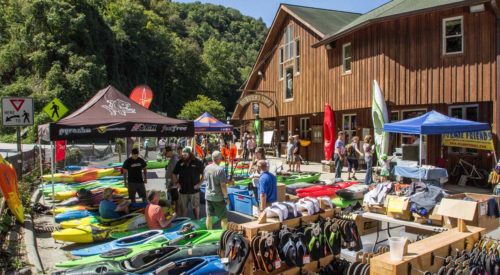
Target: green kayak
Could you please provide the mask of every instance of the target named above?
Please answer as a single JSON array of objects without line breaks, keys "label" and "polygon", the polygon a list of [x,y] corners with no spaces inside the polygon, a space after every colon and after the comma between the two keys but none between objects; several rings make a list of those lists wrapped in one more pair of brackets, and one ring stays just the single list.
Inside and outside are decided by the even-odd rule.
[{"label": "green kayak", "polygon": [[334,203],[336,207],[341,208],[346,208],[352,205],[354,205],[359,202],[362,204],[363,203],[362,200],[347,200],[340,197],[336,197],[330,200]]},{"label": "green kayak", "polygon": [[[97,262],[107,260],[120,261],[129,259],[145,251],[168,245],[168,241],[163,238],[157,238],[147,243],[140,244],[128,247],[125,249],[116,249],[117,254],[109,253],[103,253],[103,254],[85,257],[56,264],[56,267],[65,268],[69,268],[78,266],[91,264]],[[199,230],[191,232],[185,234],[186,237],[175,242],[175,245],[194,245],[194,247],[199,245],[208,244],[219,242],[224,230]],[[117,253],[122,252],[124,253]]]},{"label": "green kayak", "polygon": [[277,182],[287,184],[285,185],[292,184],[301,182],[306,183],[313,183],[318,181],[320,177],[321,173],[301,173],[299,174],[282,174],[277,176]]},{"label": "green kayak", "polygon": [[[174,226],[170,228],[164,230],[164,232],[172,232],[180,230],[188,224],[195,230],[205,230],[206,228],[206,217],[205,217],[198,220],[190,220],[177,226]],[[118,239],[126,237],[147,231],[148,230],[150,229],[147,228],[140,228],[142,229],[138,229],[129,231],[117,231],[111,232],[110,236],[111,236],[112,239]],[[219,219],[217,217],[213,217],[212,220],[213,224],[217,223]]]},{"label": "green kayak", "polygon": [[[167,160],[148,160],[147,163],[147,169],[164,169],[166,165],[167,165],[169,161]],[[120,167],[124,164],[122,163],[109,163],[108,166],[115,167]]]},{"label": "green kayak", "polygon": [[235,185],[246,186],[252,182],[252,179],[248,178],[246,179],[239,180],[234,182]]}]

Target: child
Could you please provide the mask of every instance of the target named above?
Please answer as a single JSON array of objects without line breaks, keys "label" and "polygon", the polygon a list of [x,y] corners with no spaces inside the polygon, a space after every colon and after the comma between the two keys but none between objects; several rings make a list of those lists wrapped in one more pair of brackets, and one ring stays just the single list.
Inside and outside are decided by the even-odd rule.
[{"label": "child", "polygon": [[292,171],[293,173],[294,163],[294,158],[293,153],[294,155],[295,144],[293,136],[289,136],[287,146],[287,157],[286,161],[287,161],[289,167],[288,172]]},{"label": "child", "polygon": [[382,154],[381,156],[381,160],[383,161],[381,170],[380,174],[382,182],[384,182],[388,181],[388,177],[390,176],[390,162],[392,158],[389,159],[387,155],[386,154]]},{"label": "child", "polygon": [[[347,146],[347,150],[348,172],[348,180],[353,180],[351,179],[357,180],[356,176],[355,176],[357,169],[358,171],[359,164],[358,159],[362,154],[360,150],[357,148],[359,148],[358,143],[359,145],[359,138],[358,136],[354,136],[351,141],[351,143]],[[351,178],[351,174],[352,172],[352,176]]]}]

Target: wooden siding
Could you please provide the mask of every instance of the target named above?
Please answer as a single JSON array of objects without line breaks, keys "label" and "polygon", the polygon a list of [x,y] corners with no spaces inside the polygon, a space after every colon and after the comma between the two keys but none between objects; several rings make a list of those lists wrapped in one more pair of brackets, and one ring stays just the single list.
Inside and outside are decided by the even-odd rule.
[{"label": "wooden siding", "polygon": [[[284,102],[283,81],[278,81],[278,46],[272,56],[261,69],[263,76],[251,89],[277,91],[273,94],[266,94],[275,100],[279,113],[261,106],[261,117],[268,118],[323,112],[325,102],[329,102],[335,111],[369,108],[371,104],[371,92],[373,79],[377,80],[384,94],[389,106],[401,106],[496,101],[496,64],[495,17],[488,4],[485,12],[470,14],[468,7],[401,18],[369,26],[337,41],[332,50],[327,50],[323,47],[315,48],[310,47],[320,39],[300,23],[289,16],[281,26],[281,30],[274,40],[275,45],[280,44],[285,27],[289,24],[294,25],[294,37],[299,38],[301,46],[301,74],[294,76],[294,99],[290,102]],[[464,53],[450,56],[442,56],[442,19],[459,15],[463,15],[464,31]],[[342,44],[351,42],[352,48],[352,74],[342,74]],[[241,119],[246,120],[254,118],[249,107],[242,111]]]}]

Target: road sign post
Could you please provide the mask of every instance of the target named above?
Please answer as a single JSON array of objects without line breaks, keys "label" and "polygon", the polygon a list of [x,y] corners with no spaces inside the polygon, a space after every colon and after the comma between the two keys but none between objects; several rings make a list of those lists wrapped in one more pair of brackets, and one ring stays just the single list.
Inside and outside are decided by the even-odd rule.
[{"label": "road sign post", "polygon": [[22,170],[23,164],[22,153],[22,149],[21,126],[29,126],[33,125],[34,120],[33,107],[33,99],[26,97],[3,97],[2,100],[2,125],[10,127],[16,127],[17,147],[17,159],[16,168],[17,176],[19,180],[22,178]]}]

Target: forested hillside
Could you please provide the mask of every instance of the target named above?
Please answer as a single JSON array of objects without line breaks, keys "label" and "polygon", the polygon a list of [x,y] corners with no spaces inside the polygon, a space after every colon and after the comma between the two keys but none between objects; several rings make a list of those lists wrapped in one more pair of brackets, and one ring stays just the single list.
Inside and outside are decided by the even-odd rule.
[{"label": "forested hillside", "polygon": [[[225,7],[198,3],[186,4],[160,0],[0,0],[0,96],[31,96],[35,98],[35,107],[38,112],[51,98],[58,97],[73,111],[80,106],[99,89],[111,84],[128,95],[134,86],[145,83],[156,93],[151,109],[165,112],[170,116],[176,116],[185,103],[196,98],[199,93],[221,101],[229,112],[240,93],[236,91],[244,81],[250,71],[266,32],[266,26],[262,21],[242,15],[239,11]],[[11,139],[8,135],[12,129],[1,128],[0,141]],[[37,122],[47,122],[46,117],[38,115]]]}]

